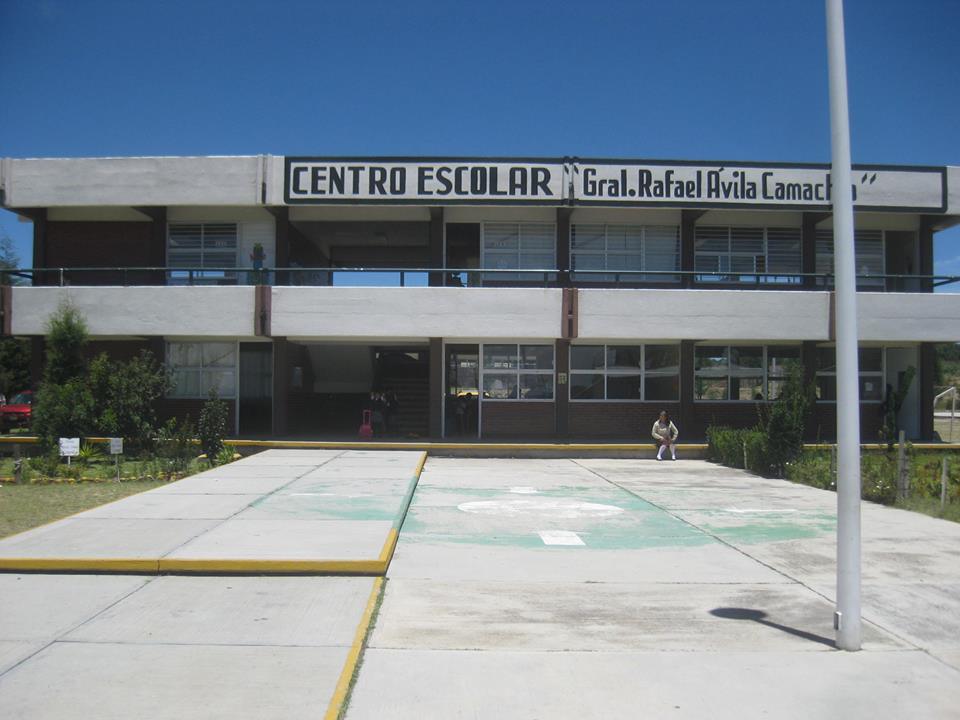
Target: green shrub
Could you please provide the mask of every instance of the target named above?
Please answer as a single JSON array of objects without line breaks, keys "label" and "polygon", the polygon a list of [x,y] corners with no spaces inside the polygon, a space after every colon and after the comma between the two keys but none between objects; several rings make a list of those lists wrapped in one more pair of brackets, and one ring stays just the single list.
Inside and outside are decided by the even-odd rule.
[{"label": "green shrub", "polygon": [[39,390],[32,412],[33,429],[41,441],[44,451],[56,448],[60,437],[81,437],[93,434],[94,426],[94,398],[84,379],[80,377],[71,379],[63,383],[44,382]]},{"label": "green shrub", "polygon": [[788,463],[800,456],[803,450],[804,427],[807,410],[814,401],[814,390],[812,386],[804,387],[802,369],[799,365],[790,368],[786,376],[779,397],[772,403],[758,406],[759,428],[765,437],[765,457],[762,462],[768,466],[764,474],[771,473],[778,477],[783,477]]},{"label": "green shrub", "polygon": [[89,366],[88,381],[92,394],[97,400],[97,414],[93,421],[97,432],[105,435],[122,437],[130,441],[138,448],[150,448],[158,429],[155,404],[171,387],[169,372],[158,363],[148,351],[142,351],[138,357],[126,362],[111,361],[106,354],[99,355]]},{"label": "green shrub", "polygon": [[234,461],[234,448],[225,445],[217,455],[215,461],[217,466],[228,464]]},{"label": "green shrub", "polygon": [[710,458],[730,467],[744,468],[756,473],[765,474],[770,470],[766,458],[767,454],[766,437],[756,428],[737,429],[724,426],[711,426],[707,428],[708,452]]},{"label": "green shrub", "polygon": [[84,349],[88,342],[88,335],[86,323],[80,312],[70,305],[64,302],[48,320],[45,350],[46,361],[44,375],[44,382],[60,385],[84,375],[86,367],[84,356]]},{"label": "green shrub", "polygon": [[821,451],[809,451],[803,453],[800,457],[787,464],[785,471],[785,475],[788,480],[818,488],[831,490],[835,489],[834,468],[832,467],[830,453],[825,453]]},{"label": "green shrub", "polygon": [[163,468],[168,468],[174,471],[181,471],[187,467],[197,452],[194,444],[195,430],[189,415],[179,421],[174,418],[169,419],[159,431],[156,447],[156,455]]},{"label": "green shrub", "polygon": [[224,447],[224,441],[227,431],[227,419],[228,411],[226,403],[219,399],[216,391],[212,389],[209,398],[205,403],[200,415],[198,431],[200,441],[203,451],[212,466],[215,462],[217,457]]}]

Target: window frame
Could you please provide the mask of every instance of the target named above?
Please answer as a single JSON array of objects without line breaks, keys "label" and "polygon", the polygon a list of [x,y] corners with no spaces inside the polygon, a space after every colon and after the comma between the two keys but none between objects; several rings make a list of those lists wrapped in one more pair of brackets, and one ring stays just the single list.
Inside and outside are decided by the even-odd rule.
[{"label": "window frame", "polygon": [[[207,246],[208,228],[218,227],[223,228],[232,227],[234,243],[232,262],[222,266],[218,264],[212,267],[229,267],[238,268],[239,264],[238,260],[242,242],[241,233],[241,224],[237,222],[167,222],[165,254],[166,252],[167,284],[190,284],[192,278],[193,284],[217,284],[223,281],[229,284],[236,284],[238,280],[238,272],[206,270],[206,255],[216,249]],[[179,249],[171,246],[172,237],[171,230],[182,227],[198,226],[200,236],[199,257],[199,265],[193,269],[188,265],[182,266],[186,269],[178,269],[171,261],[171,256],[176,254]],[[212,236],[210,242],[214,241]]]},{"label": "window frame", "polygon": [[[680,225],[667,224],[641,224],[590,222],[571,223],[568,241],[571,277],[576,280],[588,282],[612,282],[618,273],[628,273],[625,281],[665,283],[675,283],[679,281],[679,275],[668,274],[648,276],[642,273],[655,271],[647,269],[648,259],[648,230],[656,229],[661,230],[668,229],[674,232],[674,267],[671,271],[680,272],[681,266]],[[575,241],[578,227],[603,228],[603,247],[601,252],[577,252]],[[611,228],[640,231],[640,244],[638,253],[610,249],[610,234]],[[611,257],[629,257],[639,255],[640,267],[618,269],[609,267]],[[576,269],[576,259],[578,254],[582,257],[601,257],[603,269]]]},{"label": "window frame", "polygon": [[[216,371],[224,371],[228,369],[232,372],[232,392],[219,395],[220,399],[236,399],[239,387],[239,342],[198,341],[179,341],[175,340],[166,342],[165,353],[165,364],[173,378],[181,371],[198,374],[200,379],[199,386],[199,394],[181,394],[177,392],[176,386],[165,394],[165,398],[171,400],[188,400],[205,399],[209,397],[210,387],[205,384],[205,374]],[[203,346],[214,345],[233,346],[233,364],[229,366],[209,364],[205,363]],[[191,346],[199,346],[199,365],[175,365],[170,361],[174,354],[172,348],[178,345]]]},{"label": "window frame", "polygon": [[[556,348],[554,343],[532,342],[505,342],[496,342],[479,343],[478,391],[481,403],[492,402],[498,402],[510,403],[517,402],[550,403],[556,402],[557,393],[556,374]],[[485,392],[485,378],[486,374],[499,375],[514,375],[516,382],[517,396],[508,398],[486,397]],[[522,375],[552,376],[551,398],[536,398],[522,397],[520,379]],[[512,346],[516,353],[516,367],[512,369],[486,368],[486,350],[487,346]],[[532,369],[522,367],[522,359],[521,347],[531,347],[550,348],[551,358],[551,369]]]},{"label": "window frame", "polygon": [[[771,374],[769,368],[770,348],[787,348],[796,349],[798,361],[802,362],[802,348],[800,344],[781,343],[765,344],[761,345],[748,343],[730,344],[704,342],[694,346],[694,372],[693,376],[694,388],[694,403],[727,403],[734,404],[757,403],[770,403],[776,401],[770,399],[770,379],[777,380],[786,377],[781,374]],[[712,377],[696,369],[696,357],[697,349],[703,347],[716,347],[724,349],[726,360],[726,371],[723,376],[726,380],[726,399],[701,399],[696,397],[696,383],[698,377]],[[731,364],[732,350],[736,348],[758,348],[762,348],[760,373],[755,374],[741,373],[736,375],[731,372]],[[762,376],[762,388],[763,400],[731,398],[731,378],[736,377],[755,377],[758,375]]]},{"label": "window frame", "polygon": [[[856,285],[858,290],[886,289],[887,261],[886,257],[887,249],[887,230],[860,228],[854,228],[854,238]],[[815,247],[815,269],[818,276],[817,283],[822,286],[831,287],[835,286],[835,274],[833,244],[833,229],[825,229],[816,230],[814,239]],[[880,233],[880,251],[878,256],[874,254],[857,255],[857,235],[861,234],[861,242],[871,239],[863,236],[869,233]],[[869,274],[861,276],[859,267],[861,258],[880,258],[880,274],[872,276]],[[830,242],[830,251],[820,252],[820,244]],[[832,280],[826,278],[819,275],[829,275]]]},{"label": "window frame", "polygon": [[[864,399],[860,392],[860,404],[878,405],[884,403],[887,362],[887,345],[858,345],[858,355],[861,350],[868,349],[879,349],[881,354],[881,361],[880,370],[871,370],[865,371],[858,368],[858,383],[862,383],[865,378],[878,378],[881,389],[880,396],[876,399]],[[817,344],[817,350],[826,349],[834,349],[834,370],[823,371],[816,369],[814,377],[815,393],[819,387],[818,378],[823,377],[831,377],[836,378],[836,346],[832,344]],[[822,399],[816,396],[815,400],[816,404],[828,405],[837,403],[837,399]]]},{"label": "window frame", "polygon": [[[680,366],[681,347],[679,343],[642,343],[638,344],[620,343],[578,343],[569,345],[570,355],[568,374],[568,401],[574,403],[605,403],[680,402],[681,372]],[[677,351],[677,373],[668,373],[660,371],[647,371],[646,366],[646,354],[648,346],[666,346],[675,347]],[[648,375],[652,377],[677,377],[677,397],[669,400],[647,400],[646,395],[646,379]],[[573,398],[573,375],[603,375],[603,398]],[[628,347],[640,349],[640,361],[636,372],[609,368],[609,351],[610,347]],[[611,375],[617,377],[639,376],[639,384],[640,398],[608,398],[608,380]],[[603,369],[573,369],[572,350],[578,348],[597,347],[602,348]]]},{"label": "window frame", "polygon": [[[694,234],[694,262],[695,282],[699,284],[714,285],[722,284],[745,285],[781,285],[794,286],[803,284],[803,236],[801,227],[775,225],[767,226],[732,225],[711,225],[695,225]],[[797,252],[795,274],[789,272],[770,274],[771,259],[770,250],[770,231],[779,232],[789,231],[796,233]],[[761,231],[763,269],[758,271],[756,261],[760,254],[734,251],[733,244],[736,231]],[[726,230],[726,252],[710,251],[697,250],[698,232],[707,230],[715,231]],[[717,257],[717,273],[709,277],[700,273],[715,272],[697,269],[697,260],[702,257]],[[753,258],[753,272],[732,270],[733,258]]]},{"label": "window frame", "polygon": [[[488,279],[492,280],[503,279],[519,279],[533,270],[548,270],[554,273],[557,271],[557,245],[556,241],[557,227],[556,222],[520,221],[507,221],[487,220],[480,223],[480,270],[503,271],[491,273]],[[525,227],[539,226],[550,229],[550,235],[552,239],[550,250],[551,259],[549,263],[551,267],[541,268],[524,268],[522,262],[524,255],[524,231]],[[513,253],[515,260],[515,267],[488,267],[487,263],[490,253],[487,247],[487,238],[488,226],[513,226],[516,231],[516,240],[517,246],[515,251],[506,250],[495,253],[504,256]],[[528,251],[527,254],[546,255],[543,250]],[[517,271],[517,278],[511,277],[511,273],[506,271]]]}]

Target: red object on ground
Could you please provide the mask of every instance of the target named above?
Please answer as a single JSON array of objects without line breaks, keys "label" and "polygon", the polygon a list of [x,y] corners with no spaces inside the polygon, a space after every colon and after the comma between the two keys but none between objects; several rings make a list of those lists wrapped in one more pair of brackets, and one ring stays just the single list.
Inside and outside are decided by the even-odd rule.
[{"label": "red object on ground", "polygon": [[358,435],[361,440],[370,440],[373,438],[372,417],[372,412],[369,410],[364,410],[362,414],[362,422],[359,428]]}]

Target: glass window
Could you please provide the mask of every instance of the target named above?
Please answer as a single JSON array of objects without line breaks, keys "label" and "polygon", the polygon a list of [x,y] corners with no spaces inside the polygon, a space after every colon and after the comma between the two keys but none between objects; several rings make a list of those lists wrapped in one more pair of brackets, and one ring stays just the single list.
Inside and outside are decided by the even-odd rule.
[{"label": "glass window", "polygon": [[[482,224],[482,267],[489,269],[553,269],[556,265],[555,255],[556,225],[548,223],[507,223],[487,222]],[[491,274],[490,279],[514,280],[523,278],[523,274]]]},{"label": "glass window", "polygon": [[726,377],[706,377],[700,376],[695,378],[695,396],[697,400],[728,400],[727,387],[728,383]]},{"label": "glass window", "polygon": [[575,345],[570,347],[570,364],[571,370],[591,370],[604,368],[604,346],[585,346]]},{"label": "glass window", "polygon": [[586,275],[587,280],[610,282],[616,278],[614,274],[593,272],[603,270],[628,273],[618,278],[623,281],[662,282],[676,282],[677,276],[670,274],[640,274],[644,270],[664,272],[679,270],[679,226],[651,226],[604,224],[579,224],[572,225],[570,242],[572,270]]},{"label": "glass window", "polygon": [[570,349],[570,399],[575,400],[628,400],[675,401],[679,399],[679,345],[615,345],[603,346],[573,345]]},{"label": "glass window", "polygon": [[178,284],[190,282],[219,284],[236,280],[236,273],[228,270],[237,267],[238,232],[236,223],[203,223],[183,224],[169,224],[168,230],[167,263],[171,268],[182,268],[184,270],[169,272],[169,281],[174,284]]},{"label": "glass window", "polygon": [[[858,354],[860,401],[865,402],[879,402],[883,400],[885,390],[883,364],[884,348],[878,347],[859,347]],[[836,401],[837,397],[835,347],[817,347],[816,393],[818,401]]]},{"label": "glass window", "polygon": [[776,399],[782,392],[789,369],[800,366],[800,346],[721,346],[705,345],[695,347],[694,395],[696,400],[713,401],[724,400],[746,402],[753,402]]},{"label": "glass window", "polygon": [[228,398],[235,396],[236,386],[236,345],[232,343],[190,343],[170,342],[167,347],[167,363],[170,368],[174,387],[168,396],[178,398],[208,398],[211,389],[215,389],[220,397]]},{"label": "glass window", "polygon": [[725,375],[728,369],[727,356],[728,347],[712,346],[697,346],[695,349],[695,370],[704,374],[721,375]]},{"label": "glass window", "polygon": [[797,284],[803,279],[796,274],[801,272],[801,228],[776,228],[697,226],[695,230],[695,248],[694,269],[704,275],[696,277],[699,282],[735,282]]},{"label": "glass window", "polygon": [[484,369],[516,369],[518,366],[518,345],[484,345],[483,348]]},{"label": "glass window", "polygon": [[487,400],[552,400],[554,396],[554,347],[549,345],[485,344],[482,348],[483,366],[481,382],[483,398]]}]

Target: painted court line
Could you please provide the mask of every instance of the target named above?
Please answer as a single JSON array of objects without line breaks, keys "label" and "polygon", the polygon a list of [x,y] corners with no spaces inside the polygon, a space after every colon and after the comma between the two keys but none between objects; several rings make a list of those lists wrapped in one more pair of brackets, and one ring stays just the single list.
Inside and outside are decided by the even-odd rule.
[{"label": "painted court line", "polygon": [[586,544],[576,532],[557,530],[545,530],[537,533],[541,538],[545,545],[572,546],[585,546]]}]

